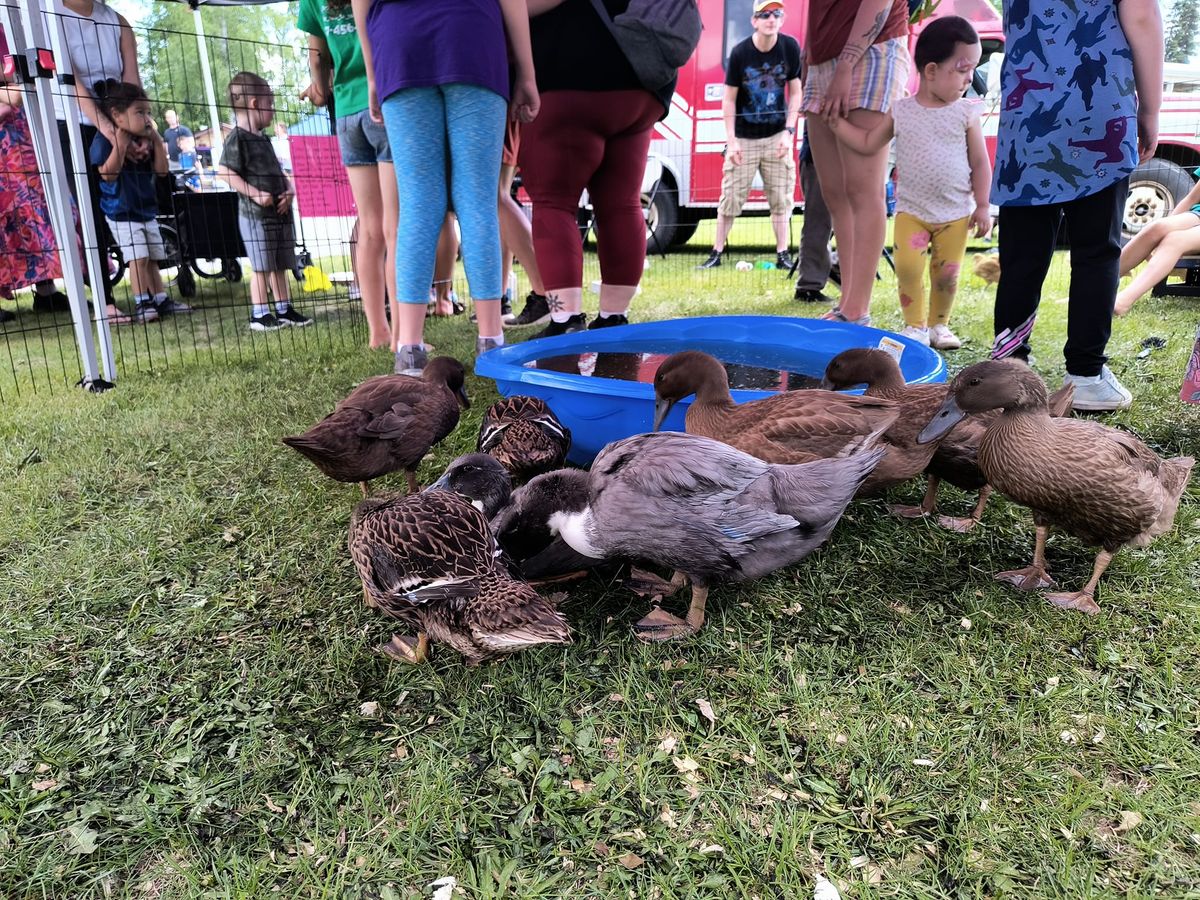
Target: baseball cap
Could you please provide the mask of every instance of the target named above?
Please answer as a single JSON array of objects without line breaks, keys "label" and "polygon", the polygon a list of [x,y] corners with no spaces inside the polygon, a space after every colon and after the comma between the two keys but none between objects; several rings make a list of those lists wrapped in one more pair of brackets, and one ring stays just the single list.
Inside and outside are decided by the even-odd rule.
[{"label": "baseball cap", "polygon": [[756,0],[753,7],[753,12],[755,13],[774,8],[783,8],[784,4],[779,0]]}]

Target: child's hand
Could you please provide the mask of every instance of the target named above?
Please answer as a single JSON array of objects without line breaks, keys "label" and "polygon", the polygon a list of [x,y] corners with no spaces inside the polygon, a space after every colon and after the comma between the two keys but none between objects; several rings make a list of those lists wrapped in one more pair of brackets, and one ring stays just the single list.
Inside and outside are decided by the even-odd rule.
[{"label": "child's hand", "polygon": [[279,195],[275,203],[275,211],[281,216],[286,215],[291,211],[294,192],[288,189]]},{"label": "child's hand", "polygon": [[981,238],[985,237],[991,232],[993,224],[989,205],[981,205],[976,207],[970,218],[970,224],[974,231],[976,237]]},{"label": "child's hand", "polygon": [[252,189],[252,192],[248,195],[251,201],[265,208],[273,208],[276,204],[276,198],[271,194],[265,191],[258,189]]},{"label": "child's hand", "polygon": [[540,109],[540,99],[535,80],[531,77],[519,80],[514,84],[510,104],[510,108],[513,118],[523,123],[532,122],[536,117]]}]

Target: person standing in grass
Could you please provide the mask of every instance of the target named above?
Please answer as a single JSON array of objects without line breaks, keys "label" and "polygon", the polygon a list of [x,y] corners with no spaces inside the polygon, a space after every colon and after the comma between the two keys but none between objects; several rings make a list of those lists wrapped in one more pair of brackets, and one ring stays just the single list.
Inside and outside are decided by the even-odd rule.
[{"label": "person standing in grass", "polygon": [[[238,220],[239,230],[252,268],[250,329],[256,331],[273,331],[283,327],[305,327],[314,321],[297,311],[291,304],[288,279],[296,264],[292,203],[295,191],[283,172],[271,141],[262,133],[274,116],[274,94],[268,83],[259,74],[243,71],[234,75],[228,89],[237,124],[225,141],[218,173],[240,195]],[[272,314],[268,300],[268,289],[274,297],[276,311]]]},{"label": "person standing in grass", "polygon": [[[959,349],[962,341],[948,328],[969,232],[981,238],[991,231],[989,192],[992,172],[982,131],[980,104],[963,98],[981,57],[981,43],[971,23],[959,16],[944,16],[927,23],[913,50],[920,81],[916,95],[896,101],[892,113],[868,132],[839,117],[831,117],[827,124],[849,149],[868,155],[885,147],[894,136],[896,143],[897,194],[894,233],[895,261],[901,311],[907,325],[899,334],[941,350]],[[926,267],[929,273],[929,291],[925,284]]]},{"label": "person standing in grass", "polygon": [[111,143],[103,132],[96,133],[89,151],[91,164],[98,167],[100,181],[100,205],[111,233],[129,267],[131,287],[135,299],[134,322],[148,323],[170,313],[190,313],[190,306],[167,297],[157,262],[165,258],[165,246],[157,222],[156,176],[166,174],[169,166],[165,145],[153,123],[150,103],[144,91],[139,85],[108,79],[95,84],[93,90],[101,112],[114,126],[114,139]]}]

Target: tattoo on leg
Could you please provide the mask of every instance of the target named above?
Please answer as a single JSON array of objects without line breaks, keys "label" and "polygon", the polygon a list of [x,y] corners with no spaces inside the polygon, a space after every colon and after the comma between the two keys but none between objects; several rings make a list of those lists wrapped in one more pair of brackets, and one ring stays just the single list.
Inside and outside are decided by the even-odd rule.
[{"label": "tattoo on leg", "polygon": [[551,313],[564,311],[565,305],[563,301],[557,293],[547,293],[546,298],[549,309]]}]

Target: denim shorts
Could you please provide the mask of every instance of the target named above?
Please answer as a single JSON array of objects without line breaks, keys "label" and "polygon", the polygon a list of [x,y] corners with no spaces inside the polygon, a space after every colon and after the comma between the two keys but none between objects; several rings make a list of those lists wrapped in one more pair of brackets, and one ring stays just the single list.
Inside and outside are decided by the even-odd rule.
[{"label": "denim shorts", "polygon": [[385,126],[371,119],[369,110],[364,110],[358,113],[337,117],[336,122],[336,130],[343,164],[347,167],[360,166],[372,166],[382,163],[392,163],[392,156]]}]

